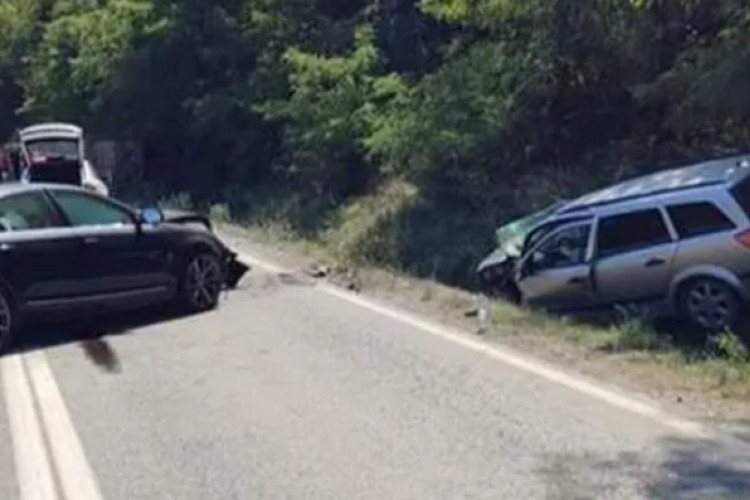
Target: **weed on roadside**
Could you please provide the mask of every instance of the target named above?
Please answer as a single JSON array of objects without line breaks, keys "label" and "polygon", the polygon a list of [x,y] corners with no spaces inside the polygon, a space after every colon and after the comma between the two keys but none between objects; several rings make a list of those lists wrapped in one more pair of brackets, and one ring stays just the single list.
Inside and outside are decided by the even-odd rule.
[{"label": "weed on roadside", "polygon": [[612,328],[613,338],[605,344],[604,349],[614,352],[632,351],[636,350],[653,352],[667,350],[670,345],[671,339],[668,335],[658,332],[652,324],[646,320],[638,318],[632,318]]}]

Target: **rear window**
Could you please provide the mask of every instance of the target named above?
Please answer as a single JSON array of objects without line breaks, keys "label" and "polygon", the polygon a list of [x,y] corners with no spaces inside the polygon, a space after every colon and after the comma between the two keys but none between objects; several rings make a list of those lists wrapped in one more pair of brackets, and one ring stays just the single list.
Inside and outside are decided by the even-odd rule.
[{"label": "rear window", "polygon": [[602,218],[599,224],[597,239],[598,255],[604,257],[634,251],[672,241],[661,212],[655,208],[641,211],[611,216]]},{"label": "rear window", "polygon": [[735,228],[734,223],[726,216],[724,212],[711,202],[698,202],[682,204],[672,205],[667,208],[670,217],[680,238],[687,238],[730,230]]},{"label": "rear window", "polygon": [[748,217],[750,219],[750,177],[747,177],[739,183],[733,188],[729,191]]}]

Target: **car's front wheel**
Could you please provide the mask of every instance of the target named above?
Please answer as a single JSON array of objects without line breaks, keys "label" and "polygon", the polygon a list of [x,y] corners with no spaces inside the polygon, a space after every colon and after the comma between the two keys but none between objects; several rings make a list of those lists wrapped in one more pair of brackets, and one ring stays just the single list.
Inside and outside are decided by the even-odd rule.
[{"label": "car's front wheel", "polygon": [[13,334],[17,329],[19,319],[11,294],[6,291],[4,287],[0,287],[0,352],[4,351],[10,344]]},{"label": "car's front wheel", "polygon": [[185,260],[181,272],[178,300],[182,310],[189,313],[198,313],[208,311],[217,307],[223,286],[223,272],[221,264],[217,256],[207,251],[192,252]]}]

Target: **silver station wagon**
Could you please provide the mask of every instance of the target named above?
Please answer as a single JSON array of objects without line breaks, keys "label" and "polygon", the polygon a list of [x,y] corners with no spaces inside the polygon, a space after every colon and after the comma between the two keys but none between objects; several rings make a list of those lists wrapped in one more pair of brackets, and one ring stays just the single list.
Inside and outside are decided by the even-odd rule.
[{"label": "silver station wagon", "polygon": [[682,316],[706,330],[716,331],[734,328],[746,312],[750,297],[750,156],[734,156],[636,178],[584,196],[565,205],[530,231],[525,240],[515,278],[523,300],[528,305],[554,311],[574,311],[630,304],[644,304],[656,316]]}]

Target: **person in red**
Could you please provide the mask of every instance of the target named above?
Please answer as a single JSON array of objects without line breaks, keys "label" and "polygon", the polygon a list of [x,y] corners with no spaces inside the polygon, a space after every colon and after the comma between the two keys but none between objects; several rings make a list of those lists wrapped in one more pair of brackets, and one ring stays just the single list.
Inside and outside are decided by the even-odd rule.
[{"label": "person in red", "polygon": [[3,151],[0,157],[0,176],[4,182],[5,181],[8,180],[11,174],[12,170],[12,163],[10,157],[10,153],[6,151]]},{"label": "person in red", "polygon": [[18,151],[12,146],[7,146],[0,151],[0,173],[3,181],[20,179],[20,156]]}]

